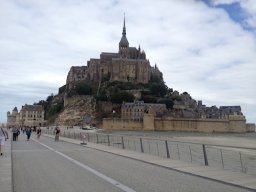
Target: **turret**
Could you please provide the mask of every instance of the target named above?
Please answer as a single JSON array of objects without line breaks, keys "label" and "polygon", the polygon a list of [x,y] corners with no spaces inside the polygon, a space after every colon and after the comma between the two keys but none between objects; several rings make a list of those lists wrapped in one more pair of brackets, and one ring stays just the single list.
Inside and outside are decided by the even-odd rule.
[{"label": "turret", "polygon": [[146,59],[146,54],[144,50],[143,49],[141,56],[142,59]]},{"label": "turret", "polygon": [[12,110],[12,115],[17,115],[18,113],[17,107],[14,107],[13,112]]}]

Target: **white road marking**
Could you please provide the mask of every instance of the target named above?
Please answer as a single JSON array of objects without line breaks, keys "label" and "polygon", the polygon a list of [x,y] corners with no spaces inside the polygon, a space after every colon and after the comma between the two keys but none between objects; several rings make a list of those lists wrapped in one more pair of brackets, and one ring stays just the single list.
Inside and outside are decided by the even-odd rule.
[{"label": "white road marking", "polygon": [[92,167],[87,166],[72,158],[52,148],[32,138],[30,138],[34,141],[38,143],[52,151],[69,160],[77,165],[94,174],[106,181],[110,183],[120,189],[124,191],[125,192],[136,192],[136,191],[111,178],[101,173],[96,170],[91,168]]}]

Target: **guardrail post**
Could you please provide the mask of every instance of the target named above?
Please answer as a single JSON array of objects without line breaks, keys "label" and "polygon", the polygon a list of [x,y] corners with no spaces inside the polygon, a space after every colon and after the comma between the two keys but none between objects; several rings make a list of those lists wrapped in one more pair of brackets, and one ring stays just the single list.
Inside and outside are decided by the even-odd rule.
[{"label": "guardrail post", "polygon": [[90,135],[91,134],[87,133],[87,141],[90,142]]},{"label": "guardrail post", "polygon": [[170,158],[170,156],[168,144],[167,140],[165,140],[166,149],[167,157],[168,158]]},{"label": "guardrail post", "polygon": [[140,138],[141,151],[143,154],[144,152],[142,140],[142,138]]},{"label": "guardrail post", "polygon": [[177,150],[179,161],[180,159],[180,155],[178,143],[177,144]]},{"label": "guardrail post", "polygon": [[191,164],[192,162],[192,154],[191,149],[189,144],[190,158],[191,156]]},{"label": "guardrail post", "polygon": [[125,149],[124,143],[124,139],[122,135],[121,139],[122,137],[122,148]]},{"label": "guardrail post", "polygon": [[156,142],[157,152],[157,156],[159,156],[159,151],[158,142]]},{"label": "guardrail post", "polygon": [[204,158],[205,166],[208,166],[208,162],[207,155],[205,147],[205,144],[202,145],[203,149]]},{"label": "guardrail post", "polygon": [[242,156],[240,151],[239,153],[241,165],[241,171],[244,172],[245,172],[243,167]]},{"label": "guardrail post", "polygon": [[223,158],[222,149],[220,149],[221,156],[222,166],[224,170],[224,162]]},{"label": "guardrail post", "polygon": [[98,145],[99,140],[98,142],[98,134],[96,134],[96,142]]},{"label": "guardrail post", "polygon": [[108,142],[108,146],[110,146],[110,138],[108,134],[107,136]]}]

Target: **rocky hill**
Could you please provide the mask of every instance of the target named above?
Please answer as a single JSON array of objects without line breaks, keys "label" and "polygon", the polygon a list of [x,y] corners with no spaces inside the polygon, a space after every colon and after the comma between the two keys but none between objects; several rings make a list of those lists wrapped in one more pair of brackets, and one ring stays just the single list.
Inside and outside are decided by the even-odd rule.
[{"label": "rocky hill", "polygon": [[169,116],[183,118],[224,118],[229,115],[242,115],[241,108],[240,106],[223,106],[219,108],[215,106],[208,107],[203,105],[202,101],[197,101],[191,97],[189,93],[186,92],[182,93],[175,91],[171,88],[168,88],[162,78],[153,78],[149,83],[145,84],[129,82],[122,82],[116,81],[110,82],[106,80],[103,80],[97,84],[89,81],[81,81],[77,82],[73,89],[66,89],[66,86],[61,87],[58,94],[49,96],[45,101],[41,101],[37,104],[43,105],[46,113],[46,117],[50,124],[74,125],[89,124],[96,124],[100,126],[103,117],[113,117],[113,109],[115,112],[115,117],[121,117],[121,106],[123,102],[132,102],[135,100],[141,100],[147,103],[160,103],[166,105],[167,111],[164,115]]}]

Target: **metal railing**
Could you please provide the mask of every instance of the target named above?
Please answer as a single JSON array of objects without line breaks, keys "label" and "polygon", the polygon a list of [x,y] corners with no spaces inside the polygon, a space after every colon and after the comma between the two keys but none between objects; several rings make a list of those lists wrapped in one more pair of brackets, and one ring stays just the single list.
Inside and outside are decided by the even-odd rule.
[{"label": "metal railing", "polygon": [[[214,167],[236,171],[238,171],[249,174],[256,175],[256,148],[230,147],[231,146],[203,144],[188,142],[182,142],[178,141],[157,139],[146,137],[141,137],[118,135],[114,134],[92,133],[80,133],[68,131],[62,131],[61,136],[74,139],[82,140],[83,134],[86,134],[86,140],[89,142],[120,148],[158,156],[175,160],[179,160],[196,164]],[[45,129],[42,133],[50,134],[54,134],[54,131],[50,129]]]}]

